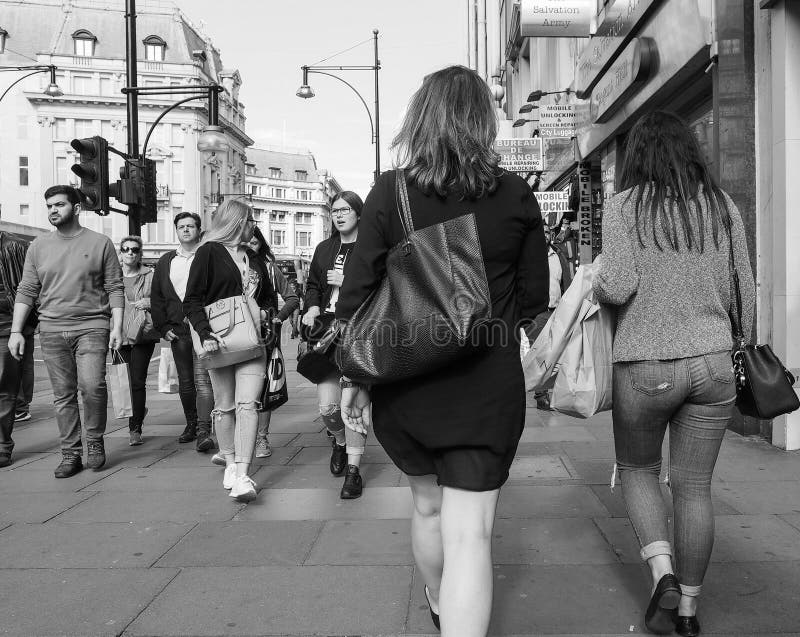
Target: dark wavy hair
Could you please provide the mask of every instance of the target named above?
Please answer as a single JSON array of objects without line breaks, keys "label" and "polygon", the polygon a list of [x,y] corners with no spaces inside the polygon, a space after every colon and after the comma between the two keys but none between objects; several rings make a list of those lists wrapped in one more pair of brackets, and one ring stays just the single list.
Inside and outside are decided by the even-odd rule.
[{"label": "dark wavy hair", "polygon": [[[731,221],[726,196],[711,175],[695,136],[683,120],[672,112],[655,111],[640,118],[629,132],[622,171],[622,189],[632,189],[628,194],[627,201],[635,194],[635,222],[640,246],[645,247],[643,235],[649,231],[658,249],[663,252],[662,243],[659,239],[658,226],[672,251],[680,251],[679,234],[690,251],[695,247],[703,253],[706,224],[710,222],[715,246],[719,248],[720,226],[730,233]],[[708,202],[709,218],[705,216],[700,201],[701,196]]]},{"label": "dark wavy hair", "polygon": [[258,226],[255,226],[253,230],[253,236],[260,242],[260,247],[257,253],[261,259],[270,262],[275,262],[275,256],[269,244],[266,240],[261,230]]},{"label": "dark wavy hair", "polygon": [[499,157],[493,147],[497,132],[497,120],[489,87],[476,72],[462,66],[450,66],[425,77],[422,85],[412,97],[402,127],[392,143],[392,148],[398,150],[398,165],[406,168],[408,180],[428,195],[433,190],[439,195],[458,194],[460,198],[476,199],[493,192],[497,187],[500,174]]}]

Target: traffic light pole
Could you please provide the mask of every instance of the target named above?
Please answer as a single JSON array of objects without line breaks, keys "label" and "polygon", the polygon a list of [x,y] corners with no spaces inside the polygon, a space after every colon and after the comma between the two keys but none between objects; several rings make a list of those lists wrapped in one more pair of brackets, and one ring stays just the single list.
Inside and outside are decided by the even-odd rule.
[{"label": "traffic light pole", "polygon": [[[127,87],[138,87],[136,16],[135,0],[126,0],[126,51]],[[139,119],[138,108],[138,94],[136,90],[126,92],[127,104],[127,125],[128,135],[127,146],[128,156],[136,161],[139,157],[138,123]],[[141,212],[138,205],[131,203],[128,207],[129,235],[137,236],[141,235]]]}]

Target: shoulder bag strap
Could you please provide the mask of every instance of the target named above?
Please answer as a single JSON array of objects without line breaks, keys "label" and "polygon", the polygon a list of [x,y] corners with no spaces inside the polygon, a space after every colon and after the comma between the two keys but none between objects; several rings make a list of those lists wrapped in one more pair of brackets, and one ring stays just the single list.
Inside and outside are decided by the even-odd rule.
[{"label": "shoulder bag strap", "polygon": [[413,220],[411,214],[405,174],[401,168],[396,171],[396,196],[398,212],[400,216],[401,223],[407,244],[410,238],[410,234],[414,232]]},{"label": "shoulder bag strap", "polygon": [[730,315],[733,331],[733,336],[737,344],[741,346],[745,341],[742,329],[742,307],[740,285],[738,273],[735,263],[733,244],[733,221],[731,218],[731,226],[729,230],[729,259],[730,269],[733,285],[733,299],[735,306],[735,312]]}]

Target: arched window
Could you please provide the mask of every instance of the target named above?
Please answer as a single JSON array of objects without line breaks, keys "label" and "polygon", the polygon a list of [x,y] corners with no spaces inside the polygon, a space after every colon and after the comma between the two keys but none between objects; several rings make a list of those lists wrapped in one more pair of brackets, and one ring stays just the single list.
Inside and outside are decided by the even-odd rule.
[{"label": "arched window", "polygon": [[89,30],[81,29],[72,34],[74,45],[74,52],[75,56],[93,57],[95,52],[95,47],[97,39]]},{"label": "arched window", "polygon": [[159,62],[163,61],[166,47],[166,43],[163,39],[156,35],[151,35],[142,40],[145,47],[145,59],[149,61],[154,61]]}]

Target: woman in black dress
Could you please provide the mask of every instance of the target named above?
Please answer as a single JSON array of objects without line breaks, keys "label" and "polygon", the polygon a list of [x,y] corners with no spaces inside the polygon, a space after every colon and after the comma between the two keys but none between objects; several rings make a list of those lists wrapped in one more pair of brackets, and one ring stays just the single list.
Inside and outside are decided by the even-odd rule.
[{"label": "woman in black dress", "polygon": [[[405,381],[366,388],[343,381],[342,413],[347,427],[363,431],[372,419],[377,437],[397,466],[408,476],[413,495],[412,546],[435,624],[441,619],[442,634],[461,637],[484,636],[488,628],[492,593],[491,535],[500,487],[505,483],[524,426],[525,392],[517,337],[519,322],[548,309],[548,273],[547,250],[539,207],[524,179],[500,169],[493,145],[496,134],[496,118],[489,89],[476,73],[457,65],[429,75],[411,101],[404,123],[395,141],[406,175],[414,225],[417,230],[470,212],[475,215],[496,325],[494,342],[456,365]],[[336,318],[347,321],[383,278],[387,252],[404,237],[395,199],[396,171],[389,171],[380,177],[365,202],[358,238],[337,303]]]}]

